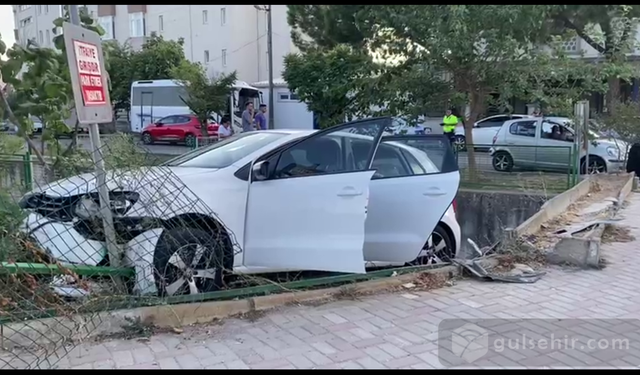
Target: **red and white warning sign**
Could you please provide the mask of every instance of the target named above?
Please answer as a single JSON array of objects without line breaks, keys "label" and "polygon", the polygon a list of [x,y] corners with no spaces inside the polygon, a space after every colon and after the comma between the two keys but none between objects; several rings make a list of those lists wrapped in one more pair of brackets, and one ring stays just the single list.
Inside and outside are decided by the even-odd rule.
[{"label": "red and white warning sign", "polygon": [[85,106],[102,105],[106,104],[105,86],[105,82],[103,82],[100,61],[99,51],[96,45],[75,40],[73,41],[81,91]]}]

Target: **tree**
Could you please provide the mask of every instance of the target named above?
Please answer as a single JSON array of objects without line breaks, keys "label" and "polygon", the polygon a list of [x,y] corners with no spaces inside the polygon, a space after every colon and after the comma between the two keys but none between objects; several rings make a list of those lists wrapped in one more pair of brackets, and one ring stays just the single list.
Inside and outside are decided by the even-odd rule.
[{"label": "tree", "polygon": [[105,56],[105,67],[109,74],[110,96],[115,114],[121,110],[130,111],[131,84],[134,80],[135,74],[133,70],[133,65],[132,61],[134,53],[128,44],[122,45],[115,41],[108,41],[103,43],[103,52]]},{"label": "tree", "polygon": [[[72,90],[67,58],[65,52],[64,38],[60,34],[54,38],[56,49],[44,48],[32,41],[28,41],[27,46],[23,47],[16,44],[10,50],[0,39],[0,55],[6,54],[7,60],[0,60],[0,78],[12,88],[12,99],[13,103],[9,103],[9,99],[4,92],[0,92],[0,103],[3,107],[10,122],[18,127],[18,132],[25,140],[31,150],[43,165],[47,165],[43,155],[43,150],[38,150],[34,143],[29,137],[32,132],[32,126],[31,115],[39,118],[43,125],[43,139],[57,142],[56,135],[69,132],[64,122],[69,116],[69,111],[72,107]],[[94,24],[92,17],[83,9],[79,14],[82,27],[96,32],[101,35],[105,32],[99,26]],[[53,32],[70,18],[67,6],[63,16],[55,20]],[[69,152],[75,144],[75,139],[65,153]],[[54,147],[56,151],[60,147]]]},{"label": "tree", "polygon": [[152,35],[145,42],[139,51],[134,51],[129,44],[120,44],[116,41],[110,41],[103,43],[103,49],[105,56],[105,65],[110,77],[110,89],[112,103],[115,111],[124,110],[128,112],[130,108],[131,85],[133,81],[145,80],[169,79],[174,68],[188,61],[184,54],[183,47],[184,41],[181,37],[178,41],[166,40],[161,36]]},{"label": "tree", "polygon": [[[637,44],[636,35],[637,25],[637,19],[640,15],[640,5],[559,5],[552,7],[552,32],[561,35],[571,32],[579,37],[604,57],[608,61],[619,65],[627,60],[626,54],[632,52]],[[629,69],[622,68],[618,70],[613,70],[608,80],[607,104],[620,100],[620,79],[629,79]],[[615,105],[609,105],[612,111]],[[638,76],[636,71],[632,76]]]},{"label": "tree", "polygon": [[186,93],[181,99],[197,117],[200,123],[200,127],[203,137],[208,137],[208,122],[214,112],[220,114],[225,113],[229,105],[229,97],[236,79],[236,71],[229,74],[222,74],[218,78],[214,79],[208,77],[204,68],[198,63],[195,64],[184,60],[181,64],[171,69],[171,76],[180,82]]},{"label": "tree", "polygon": [[[612,69],[608,66],[593,66],[545,51],[539,47],[553,42],[547,22],[555,8],[544,5],[411,5],[359,6],[289,6],[289,20],[301,54],[288,58],[284,77],[292,80],[292,87],[313,108],[313,102],[335,91],[336,100],[345,93],[361,102],[349,104],[359,110],[377,107],[377,112],[415,117],[429,109],[468,106],[469,114],[464,123],[467,143],[473,144],[472,128],[489,103],[508,107],[508,100],[515,97],[538,100],[552,107],[562,107],[564,112],[572,100],[582,97],[598,78],[584,77],[595,71],[598,77]],[[361,64],[359,74],[344,68],[345,61],[368,61],[359,55],[376,56],[375,63]],[[341,70],[328,68],[328,60],[340,47],[344,53],[333,64],[341,63]],[[475,162],[473,147],[468,147],[469,172],[474,176]],[[340,21],[327,27],[326,20],[336,19]],[[314,61],[323,61],[325,66],[314,65]],[[318,75],[325,84],[318,85]],[[494,103],[498,93],[498,103]]]},{"label": "tree", "polygon": [[597,120],[602,128],[598,130],[603,130],[606,132],[614,133],[615,137],[620,139],[625,142],[630,146],[635,143],[640,143],[640,103],[632,101],[625,102],[614,102],[615,109],[607,116],[599,116]]}]

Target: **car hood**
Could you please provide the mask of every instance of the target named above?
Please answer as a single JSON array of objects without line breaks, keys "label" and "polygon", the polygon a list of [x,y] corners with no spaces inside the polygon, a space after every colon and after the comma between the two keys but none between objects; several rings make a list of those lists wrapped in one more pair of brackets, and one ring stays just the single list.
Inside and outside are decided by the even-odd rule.
[{"label": "car hood", "polygon": [[[180,189],[181,182],[181,178],[201,174],[213,172],[219,170],[214,168],[190,168],[158,166],[138,169],[132,171],[116,170],[107,172],[106,183],[109,191],[117,190],[128,191],[154,190],[161,186],[166,189]],[[33,190],[26,195],[38,194],[41,193],[53,197],[58,197],[73,196],[97,191],[97,182],[94,173],[86,173],[56,181]]]}]

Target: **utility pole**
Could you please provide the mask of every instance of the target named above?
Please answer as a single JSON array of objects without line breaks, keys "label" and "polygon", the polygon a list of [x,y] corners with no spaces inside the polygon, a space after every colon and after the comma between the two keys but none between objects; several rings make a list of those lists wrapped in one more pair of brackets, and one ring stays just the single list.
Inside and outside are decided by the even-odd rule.
[{"label": "utility pole", "polygon": [[267,5],[267,18],[268,28],[267,32],[268,66],[269,93],[269,105],[268,112],[269,118],[268,129],[274,129],[274,94],[273,71],[273,55],[272,34],[273,36],[272,27],[272,5]]},{"label": "utility pole", "polygon": [[272,29],[272,5],[268,5],[264,6],[260,5],[254,5],[254,8],[260,11],[265,11],[267,15],[267,43],[268,65],[268,76],[269,92],[268,115],[268,129],[274,129],[274,94],[273,71],[273,49],[272,38],[273,34]]}]

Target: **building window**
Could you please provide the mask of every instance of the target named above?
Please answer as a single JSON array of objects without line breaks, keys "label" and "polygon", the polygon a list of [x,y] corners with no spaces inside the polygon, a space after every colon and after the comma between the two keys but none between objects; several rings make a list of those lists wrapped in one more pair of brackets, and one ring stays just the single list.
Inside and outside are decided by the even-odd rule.
[{"label": "building window", "polygon": [[40,15],[42,14],[42,11],[43,5],[37,5],[37,14]]},{"label": "building window", "polygon": [[226,49],[222,49],[221,57],[222,61],[222,66],[225,67],[226,67],[227,63],[227,51]]},{"label": "building window", "polygon": [[43,31],[41,30],[40,29],[38,36],[38,42],[40,46],[42,46],[44,41]]},{"label": "building window", "polygon": [[159,29],[160,31],[164,31],[164,26],[163,17],[161,14],[158,19],[159,27]]},{"label": "building window", "polygon": [[202,13],[202,22],[204,25],[208,24],[208,12],[207,10],[203,10]]},{"label": "building window", "polygon": [[205,64],[209,62],[210,61],[210,57],[209,50],[205,50],[204,53],[204,62]]},{"label": "building window", "polygon": [[31,8],[31,5],[19,5],[19,11],[24,11]]},{"label": "building window", "polygon": [[222,7],[220,10],[220,15],[221,25],[225,25],[226,23],[226,7]]},{"label": "building window", "polygon": [[114,16],[103,16],[98,18],[98,22],[100,26],[101,26],[105,33],[101,38],[103,39],[101,40],[110,40],[114,39]]},{"label": "building window", "polygon": [[129,14],[130,26],[130,37],[141,37],[145,35],[144,15],[141,11],[137,13],[133,13]]},{"label": "building window", "polygon": [[24,27],[32,23],[32,17],[27,17],[27,18],[20,20],[19,23],[20,27]]},{"label": "building window", "polygon": [[49,5],[44,5],[44,10],[45,14],[48,14],[49,9]]},{"label": "building window", "polygon": [[45,43],[47,46],[50,45],[51,41],[50,31],[47,28],[46,33],[46,38]]},{"label": "building window", "polygon": [[300,101],[299,96],[293,93],[289,92],[279,92],[278,95],[278,101],[281,102],[289,102],[291,101],[298,102]]}]

